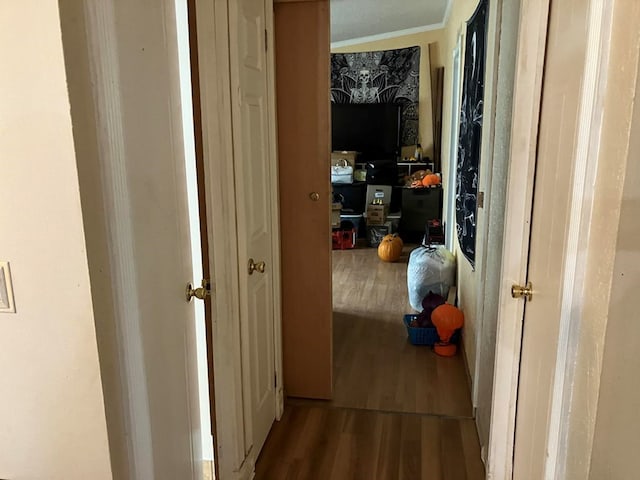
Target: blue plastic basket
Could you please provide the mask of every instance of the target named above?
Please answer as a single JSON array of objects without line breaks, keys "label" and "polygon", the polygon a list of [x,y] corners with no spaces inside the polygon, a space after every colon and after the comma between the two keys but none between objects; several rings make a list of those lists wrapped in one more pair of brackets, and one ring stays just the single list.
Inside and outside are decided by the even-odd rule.
[{"label": "blue plastic basket", "polygon": [[[403,319],[406,327],[410,343],[414,345],[425,345],[432,346],[439,341],[439,336],[435,327],[411,327],[410,323],[419,315],[415,314],[406,314]],[[451,338],[450,343],[457,344],[460,334],[458,329]]]}]

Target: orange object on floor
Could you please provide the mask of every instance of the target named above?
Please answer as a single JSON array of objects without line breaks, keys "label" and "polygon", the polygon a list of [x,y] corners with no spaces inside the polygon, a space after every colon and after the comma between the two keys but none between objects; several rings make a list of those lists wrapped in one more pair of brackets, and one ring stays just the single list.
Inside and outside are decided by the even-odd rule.
[{"label": "orange object on floor", "polygon": [[435,353],[442,356],[452,356],[456,354],[457,349],[456,345],[450,343],[451,338],[455,330],[462,327],[464,323],[464,315],[462,311],[453,305],[448,304],[444,304],[435,308],[431,316],[432,322],[436,328],[441,341],[436,343],[434,347]]}]

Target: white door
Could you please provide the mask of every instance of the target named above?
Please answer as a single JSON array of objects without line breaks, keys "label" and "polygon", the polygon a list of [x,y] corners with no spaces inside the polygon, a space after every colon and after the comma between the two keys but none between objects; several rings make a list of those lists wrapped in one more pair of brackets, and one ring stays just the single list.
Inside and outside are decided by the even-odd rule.
[{"label": "white door", "polygon": [[85,12],[70,12],[70,5],[63,13],[74,13],[73,21],[65,24],[69,31],[88,38],[84,48],[69,54],[68,68],[73,74],[72,108],[83,172],[91,172],[91,183],[83,186],[94,201],[85,203],[82,209],[100,217],[101,229],[90,231],[88,255],[96,260],[92,263],[92,281],[106,288],[94,288],[94,302],[100,315],[108,317],[101,325],[101,360],[105,373],[105,402],[109,416],[115,477],[162,480],[188,479],[200,480],[202,476],[195,339],[194,304],[185,300],[185,285],[193,280],[192,273],[178,66],[175,6],[172,0],[153,2],[85,2],[76,6]]},{"label": "white door", "polygon": [[[526,2],[522,3],[511,140],[511,160],[505,217],[505,229],[491,424],[491,434],[487,478],[541,479],[554,477],[557,435],[552,431],[558,423],[559,390],[555,384],[562,375],[557,369],[563,365],[560,356],[566,354],[559,338],[566,306],[565,296],[573,279],[565,270],[577,253],[576,245],[580,240],[570,225],[577,212],[575,204],[577,165],[584,163],[584,141],[588,142],[590,132],[585,129],[592,112],[584,108],[584,96],[594,96],[587,77],[595,78],[596,65],[592,58],[591,69],[586,68],[588,44],[600,45],[596,25],[601,19],[596,15],[589,19],[589,11],[598,1],[568,0],[564,2]],[[533,283],[532,301],[513,299],[510,291],[512,284],[525,285],[528,279]]]},{"label": "white door", "polygon": [[541,110],[529,256],[528,277],[533,283],[534,297],[525,307],[517,410],[514,461],[514,478],[548,478],[543,459],[548,456],[549,420],[551,415],[561,313],[563,307],[564,271],[565,259],[569,252],[569,234],[572,191],[578,134],[581,118],[580,106],[585,68],[589,3],[582,0],[566,0],[562,2],[551,2]]},{"label": "white door", "polygon": [[[273,230],[271,196],[271,157],[268,86],[265,3],[261,0],[229,1],[229,17],[233,139],[238,230],[238,248],[242,337],[244,403],[245,412],[251,412],[244,446],[248,454],[252,444],[254,459],[258,455],[276,415],[273,282],[275,269],[280,267],[273,263]],[[250,273],[249,262],[256,264]]]}]

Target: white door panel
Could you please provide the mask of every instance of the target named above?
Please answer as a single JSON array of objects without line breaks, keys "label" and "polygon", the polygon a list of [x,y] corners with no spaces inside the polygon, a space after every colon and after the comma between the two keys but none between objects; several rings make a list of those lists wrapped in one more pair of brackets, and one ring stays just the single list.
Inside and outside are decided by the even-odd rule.
[{"label": "white door panel", "polygon": [[[247,436],[245,443],[246,452],[252,451],[256,458],[275,418],[276,407],[275,380],[273,290],[273,270],[272,245],[273,239],[270,194],[271,179],[269,166],[271,147],[269,143],[268,74],[266,67],[265,22],[265,6],[261,0],[241,0],[229,2],[230,57],[231,69],[233,133],[239,254],[242,337],[245,414],[252,419],[245,429]],[[248,272],[249,259],[266,264],[265,272]]]}]

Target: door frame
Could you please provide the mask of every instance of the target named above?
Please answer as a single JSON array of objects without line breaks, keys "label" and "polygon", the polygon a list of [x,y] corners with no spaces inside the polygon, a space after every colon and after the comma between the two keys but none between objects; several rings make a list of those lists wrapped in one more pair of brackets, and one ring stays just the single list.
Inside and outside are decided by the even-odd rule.
[{"label": "door frame", "polygon": [[[218,468],[222,479],[249,479],[253,474],[257,453],[253,451],[245,452],[245,433],[251,421],[250,414],[243,409],[243,390],[239,282],[240,271],[237,236],[237,207],[235,198],[231,112],[231,90],[227,0],[196,0],[196,26],[197,30],[205,175],[211,188],[205,192],[207,205],[208,240],[212,253],[210,259],[212,276],[213,314],[214,320],[211,341],[213,345],[215,370],[214,377],[216,396],[215,401]],[[276,419],[280,418],[283,410],[280,251],[275,115],[275,100],[273,40],[273,8],[271,0],[265,0],[268,53],[267,64],[271,127],[269,132],[270,144],[269,150],[273,237],[274,343],[276,382]]]},{"label": "door frame", "polygon": [[[528,248],[529,242],[537,145],[550,1],[523,0],[521,6],[517,62],[515,74],[509,172],[505,211],[505,230],[499,300],[495,366],[487,473],[487,479],[511,479],[513,475],[513,460],[519,373],[528,366],[519,364],[525,307],[525,301],[511,299],[511,284],[524,283],[527,279]],[[569,181],[572,195],[568,215],[567,251],[562,266],[562,308],[559,320],[560,330],[549,415],[537,420],[548,422],[548,436],[538,440],[546,443],[548,455],[539,461],[544,462],[545,479],[563,478],[568,450],[567,440],[570,432],[570,411],[576,353],[578,345],[584,293],[580,279],[586,274],[586,256],[579,246],[579,239],[589,238],[595,185],[593,180],[599,156],[603,98],[605,94],[612,27],[612,13],[615,0],[591,0],[589,6],[589,20],[583,89],[581,96],[575,157],[571,159],[575,166],[573,177]]]},{"label": "door frame", "polygon": [[449,147],[449,156],[447,178],[447,183],[448,192],[446,202],[445,247],[453,253],[456,240],[455,198],[458,145],[460,106],[463,67],[462,63],[463,53],[463,45],[464,35],[461,30],[456,37],[456,45],[452,53],[452,86],[451,125]]},{"label": "door frame", "polygon": [[[85,151],[81,180],[83,187],[82,207],[86,230],[90,217],[91,227],[87,232],[87,254],[89,258],[94,310],[104,317],[97,333],[108,429],[112,469],[115,477],[153,478],[155,470],[152,413],[147,386],[149,367],[145,362],[145,342],[149,342],[149,325],[144,329],[141,315],[140,292],[154,291],[154,286],[136,270],[136,244],[140,237],[135,227],[131,203],[132,192],[129,148],[134,147],[140,152],[146,145],[126,129],[133,120],[124,110],[125,94],[121,87],[121,74],[134,61],[138,45],[119,34],[140,33],[139,28],[131,19],[141,15],[140,5],[131,2],[118,9],[113,0],[93,0],[59,7],[64,36],[73,35],[73,43],[82,46],[77,49],[65,44],[65,61],[70,87],[70,97],[74,127],[74,143]],[[178,119],[179,89],[175,7],[172,1],[163,0],[157,4],[166,39],[155,32],[147,35],[146,41],[168,42],[164,58],[155,52],[157,64],[168,71],[172,94],[166,100],[172,115],[171,132],[171,153],[176,168],[180,169],[184,160],[182,121]],[[200,439],[198,434],[189,445],[194,459],[199,456]],[[192,474],[196,479],[202,476],[202,465],[196,462],[192,467]],[[193,382],[180,386],[197,392]],[[184,290],[176,290],[176,299],[184,298]],[[175,252],[176,256],[190,255],[188,250]],[[191,414],[197,406],[196,400],[189,407]],[[150,76],[152,70],[148,67],[143,73]],[[191,279],[175,279],[176,283],[185,282]]]}]

